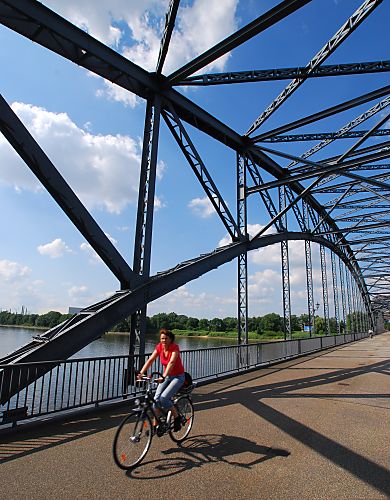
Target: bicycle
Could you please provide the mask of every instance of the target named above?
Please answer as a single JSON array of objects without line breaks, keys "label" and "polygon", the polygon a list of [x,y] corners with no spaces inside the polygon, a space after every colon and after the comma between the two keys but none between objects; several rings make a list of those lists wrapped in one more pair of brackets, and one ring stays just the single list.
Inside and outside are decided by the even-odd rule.
[{"label": "bicycle", "polygon": [[[143,376],[141,380],[146,384],[146,391],[142,397],[135,400],[136,406],[121,423],[116,432],[113,443],[113,455],[115,463],[122,469],[130,470],[139,465],[148,453],[154,435],[160,437],[168,433],[173,442],[180,443],[187,438],[193,425],[194,411],[191,395],[194,385],[183,388],[174,396],[173,403],[181,419],[181,430],[175,431],[171,410],[157,414],[153,406],[155,402],[154,393],[157,384],[153,376],[162,377],[161,373],[153,372],[150,377]],[[152,418],[156,420],[157,426],[152,426]]]}]

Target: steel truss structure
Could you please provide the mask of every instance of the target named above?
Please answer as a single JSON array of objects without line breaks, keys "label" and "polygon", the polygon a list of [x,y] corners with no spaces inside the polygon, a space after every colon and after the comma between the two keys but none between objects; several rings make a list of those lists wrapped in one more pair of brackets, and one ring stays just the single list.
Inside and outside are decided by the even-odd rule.
[{"label": "steel truss structure", "polygon": [[[291,15],[298,16],[311,0],[284,0],[230,36],[169,75],[164,75],[164,65],[169,49],[181,0],[170,0],[155,71],[149,73],[35,0],[0,0],[0,22],[8,28],[145,100],[146,107],[133,266],[129,265],[112,244],[3,97],[0,97],[0,129],[5,137],[120,282],[120,290],[108,299],[83,310],[69,321],[33,339],[30,343],[1,360],[1,364],[66,358],[103,334],[111,326],[131,314],[131,353],[138,337],[143,352],[147,306],[153,300],[236,258],[238,262],[238,341],[248,342],[248,252],[277,243],[281,245],[283,305],[286,338],[292,335],[289,242],[300,240],[304,245],[309,331],[314,334],[316,313],[313,265],[314,251],[319,247],[322,281],[322,297],[326,333],[330,333],[331,307],[334,312],[337,333],[360,331],[374,327],[376,315],[388,316],[390,303],[388,263],[389,249],[390,165],[385,161],[390,155],[386,108],[390,102],[390,85],[380,86],[373,81],[374,90],[367,92],[367,83],[359,88],[359,77],[372,78],[379,74],[387,76],[390,66],[389,60],[322,65],[371,15],[385,8],[381,0],[364,0],[324,46],[305,64],[299,67],[200,75],[193,75],[209,64],[283,21]],[[154,276],[150,276],[156,172],[160,128],[165,123],[231,239],[230,244],[177,265]],[[185,85],[211,86],[266,82],[293,79],[267,108],[262,111],[244,134],[233,129],[179,91]],[[313,103],[313,113],[267,130],[263,125],[302,86],[301,92],[313,82],[329,77],[336,82],[340,76],[353,80],[354,97],[318,111],[318,103]],[[189,125],[235,153],[236,163],[226,170],[236,182],[237,212],[233,214],[190,135]],[[247,200],[255,193],[259,193],[259,214],[268,214],[269,220],[256,235],[248,235]],[[328,130],[330,119],[373,102],[370,107],[345,124],[326,133],[313,130],[326,117]],[[288,148],[288,143],[321,141],[300,154]],[[327,157],[318,153],[330,145],[345,148]],[[326,259],[330,251],[332,293],[329,294]],[[352,129],[376,116],[376,121],[361,130]],[[294,135],[284,134],[303,127],[310,127]],[[271,143],[281,143],[281,150],[269,147]],[[382,236],[369,237],[377,228]],[[336,198],[330,199],[330,193],[338,193]]]}]

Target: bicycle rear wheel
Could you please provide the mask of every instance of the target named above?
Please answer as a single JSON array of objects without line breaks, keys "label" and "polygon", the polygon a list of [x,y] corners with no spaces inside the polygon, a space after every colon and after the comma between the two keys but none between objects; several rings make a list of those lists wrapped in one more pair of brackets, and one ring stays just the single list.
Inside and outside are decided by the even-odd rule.
[{"label": "bicycle rear wheel", "polygon": [[113,454],[115,463],[121,468],[125,470],[129,470],[139,465],[149,450],[153,435],[152,423],[148,415],[138,411],[132,411],[122,422],[118,428],[115,435],[113,445]]},{"label": "bicycle rear wheel", "polygon": [[187,395],[183,395],[178,398],[174,403],[181,417],[181,421],[182,425],[180,431],[174,431],[172,427],[168,433],[173,441],[179,443],[185,440],[189,434],[191,430],[193,424],[194,414],[194,410],[193,405],[191,399]]}]

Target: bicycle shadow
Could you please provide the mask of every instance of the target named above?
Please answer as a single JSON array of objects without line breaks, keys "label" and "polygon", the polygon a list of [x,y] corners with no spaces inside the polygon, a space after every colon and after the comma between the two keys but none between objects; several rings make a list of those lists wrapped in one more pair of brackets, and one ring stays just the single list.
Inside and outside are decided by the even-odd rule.
[{"label": "bicycle shadow", "polygon": [[208,434],[190,437],[178,447],[176,446],[161,452],[164,456],[162,459],[144,462],[140,467],[126,473],[129,477],[137,479],[156,479],[176,475],[192,469],[204,466],[211,463],[222,462],[234,466],[249,469],[256,465],[276,457],[287,457],[291,454],[288,450],[275,448],[264,446],[243,437],[223,434]]}]

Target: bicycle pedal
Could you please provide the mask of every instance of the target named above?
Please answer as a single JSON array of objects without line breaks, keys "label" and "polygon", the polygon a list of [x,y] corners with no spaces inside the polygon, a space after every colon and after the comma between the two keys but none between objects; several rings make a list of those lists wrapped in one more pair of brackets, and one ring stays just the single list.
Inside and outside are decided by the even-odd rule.
[{"label": "bicycle pedal", "polygon": [[166,431],[165,425],[164,427],[160,426],[157,426],[156,429],[156,433],[158,437],[160,437],[164,435]]}]

